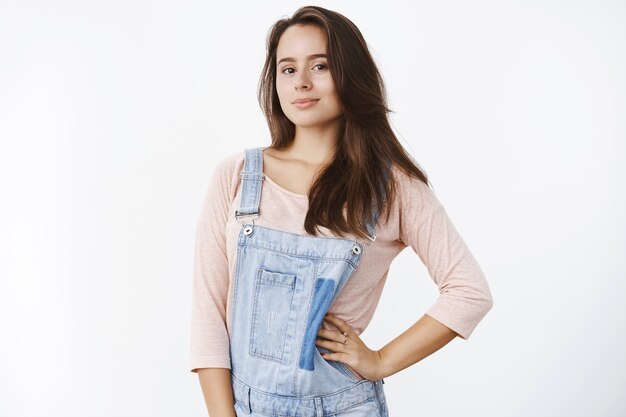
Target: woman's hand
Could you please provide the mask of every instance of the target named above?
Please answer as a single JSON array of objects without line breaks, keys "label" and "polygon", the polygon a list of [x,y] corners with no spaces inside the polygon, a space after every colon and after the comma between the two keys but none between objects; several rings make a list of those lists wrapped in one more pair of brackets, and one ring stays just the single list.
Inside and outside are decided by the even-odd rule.
[{"label": "woman's hand", "polygon": [[[320,328],[316,344],[333,352],[322,355],[325,359],[339,361],[347,364],[355,370],[366,379],[375,381],[383,377],[382,370],[382,361],[379,352],[369,349],[353,330],[346,322],[328,312],[325,318],[336,327],[339,331]],[[344,334],[347,334],[347,340]]]}]

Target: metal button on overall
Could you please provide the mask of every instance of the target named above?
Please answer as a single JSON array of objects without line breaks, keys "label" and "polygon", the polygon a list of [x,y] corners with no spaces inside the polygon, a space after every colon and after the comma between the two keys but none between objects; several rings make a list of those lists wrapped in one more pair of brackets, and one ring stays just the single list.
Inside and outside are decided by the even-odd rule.
[{"label": "metal button on overall", "polygon": [[352,253],[356,255],[358,255],[361,251],[361,250],[360,246],[356,245],[354,245],[352,249]]},{"label": "metal button on overall", "polygon": [[244,234],[248,236],[253,233],[253,228],[250,226],[245,226],[245,228],[243,230]]}]

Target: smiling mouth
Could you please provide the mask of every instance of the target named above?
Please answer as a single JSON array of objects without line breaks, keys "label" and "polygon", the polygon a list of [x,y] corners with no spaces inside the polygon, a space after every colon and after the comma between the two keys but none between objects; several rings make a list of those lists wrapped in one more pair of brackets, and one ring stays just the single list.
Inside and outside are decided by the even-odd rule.
[{"label": "smiling mouth", "polygon": [[318,99],[313,99],[315,100],[310,100],[302,102],[295,102],[294,105],[299,108],[307,108],[312,106],[318,102],[320,100]]}]

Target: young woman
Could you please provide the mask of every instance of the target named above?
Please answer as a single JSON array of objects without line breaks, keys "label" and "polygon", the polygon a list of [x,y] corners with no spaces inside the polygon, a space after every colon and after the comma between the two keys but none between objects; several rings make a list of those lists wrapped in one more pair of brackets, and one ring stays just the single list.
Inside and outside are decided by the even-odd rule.
[{"label": "young woman", "polygon": [[[272,146],[246,149],[223,158],[213,173],[198,222],[196,246],[191,333],[191,371],[198,373],[209,414],[213,417],[236,416],[389,416],[382,380],[440,349],[456,336],[466,339],[492,306],[492,297],[484,274],[428,184],[428,178],[404,150],[389,126],[383,82],[359,29],[341,14],[319,7],[308,6],[274,24],[268,38],[267,55],[259,89],[259,99],[268,121]],[[437,302],[410,328],[378,351],[369,349],[359,337],[371,319],[381,296],[391,261],[408,245],[417,253],[441,291]]]}]

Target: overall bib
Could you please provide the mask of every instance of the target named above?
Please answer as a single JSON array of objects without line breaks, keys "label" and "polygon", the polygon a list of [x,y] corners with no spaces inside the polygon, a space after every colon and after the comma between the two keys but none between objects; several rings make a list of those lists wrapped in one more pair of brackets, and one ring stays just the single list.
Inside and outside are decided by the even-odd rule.
[{"label": "overall bib", "polygon": [[[315,344],[318,332],[329,308],[358,266],[363,252],[363,245],[353,239],[295,234],[254,224],[254,220],[260,216],[259,209],[263,175],[263,147],[245,149],[244,169],[241,173],[242,189],[240,208],[235,211],[236,219],[243,224],[237,240],[237,262],[235,268],[232,329],[230,334],[231,378],[237,416],[256,417],[278,416],[285,417],[389,417],[382,380],[375,381],[360,379],[341,362],[324,359],[320,354],[330,351]],[[375,211],[372,222],[366,226],[371,240],[375,240],[375,226],[379,215]]]}]

